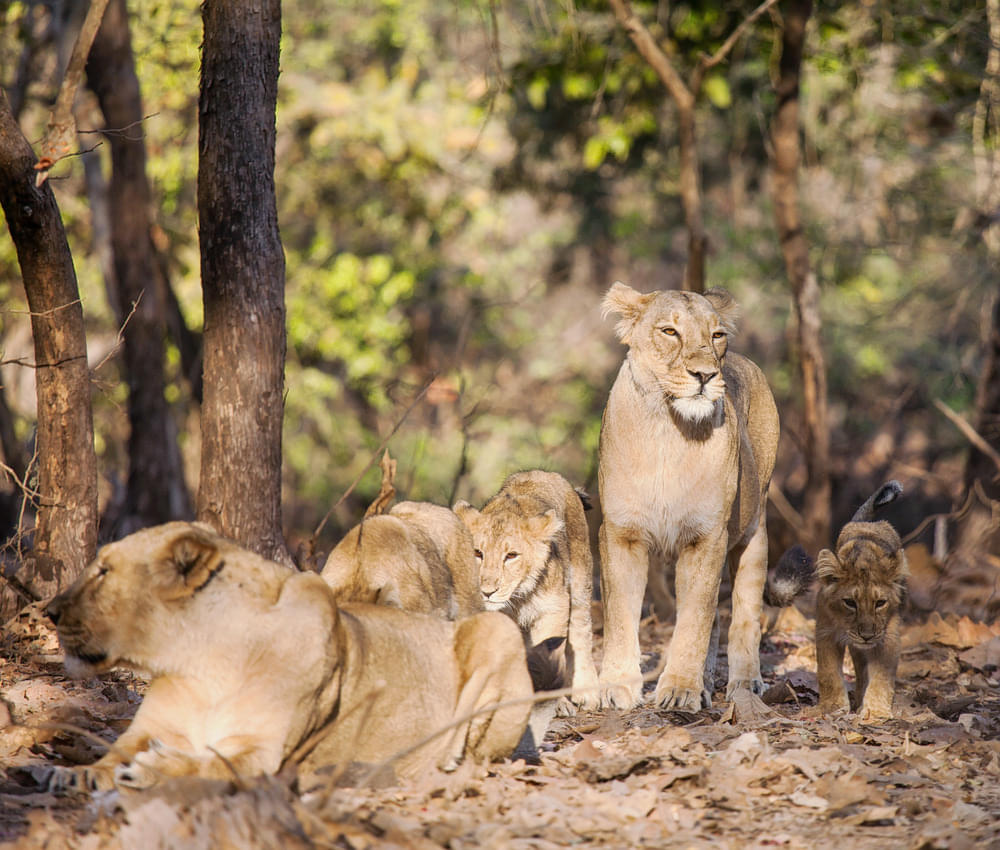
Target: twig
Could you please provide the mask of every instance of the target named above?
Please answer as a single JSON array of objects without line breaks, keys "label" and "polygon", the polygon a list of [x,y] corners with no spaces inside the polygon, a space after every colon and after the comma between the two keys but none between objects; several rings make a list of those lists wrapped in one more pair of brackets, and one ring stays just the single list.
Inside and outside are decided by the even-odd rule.
[{"label": "twig", "polygon": [[381,442],[366,465],[335,504],[329,509],[313,533],[311,542],[314,543],[332,514],[336,509],[340,507],[354,490],[364,476],[375,464],[379,459],[388,442],[396,433],[408,416],[426,394],[437,376],[435,372],[424,386],[413,401],[407,408],[388,434]]},{"label": "twig", "polygon": [[136,298],[132,303],[130,312],[125,318],[118,331],[115,344],[105,356],[91,371],[92,374],[100,370],[120,349],[123,344],[125,330],[129,322],[135,313],[145,291],[141,290]]},{"label": "twig", "polygon": [[974,446],[993,461],[997,468],[998,472],[994,479],[1000,478],[1000,454],[970,425],[958,414],[953,411],[939,399],[934,399],[933,402],[936,408],[948,418]]}]

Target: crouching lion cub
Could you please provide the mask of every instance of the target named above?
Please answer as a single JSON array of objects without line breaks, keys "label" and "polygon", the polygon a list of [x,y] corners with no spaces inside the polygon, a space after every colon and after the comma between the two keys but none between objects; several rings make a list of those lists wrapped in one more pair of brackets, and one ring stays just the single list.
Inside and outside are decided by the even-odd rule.
[{"label": "crouching lion cub", "polygon": [[90,676],[117,666],[148,672],[152,680],[133,721],[104,757],[84,768],[55,768],[50,788],[146,787],[162,776],[195,775],[217,779],[276,772],[290,762],[308,773],[326,765],[381,762],[416,746],[391,766],[405,778],[436,764],[448,770],[464,758],[487,760],[510,755],[524,731],[530,707],[527,701],[483,713],[422,745],[422,740],[451,723],[493,703],[531,697],[522,638],[508,618],[486,611],[457,623],[385,607],[360,604],[336,606],[331,589],[315,573],[302,573],[261,558],[197,524],[176,522],[141,531],[105,547],[75,583],[51,602],[46,611],[56,625],[69,674]]},{"label": "crouching lion cub", "polygon": [[389,513],[369,516],[351,530],[329,555],[320,576],[331,586],[338,601],[370,602],[438,616],[451,620],[484,610],[479,584],[479,566],[473,555],[473,541],[465,525],[450,509],[428,503],[404,501],[394,506]]},{"label": "crouching lion cub", "polygon": [[727,352],[729,337],[734,332],[735,304],[728,292],[714,288],[703,295],[681,291],[658,291],[645,294],[616,282],[603,300],[603,314],[618,313],[617,336],[629,349],[611,390],[603,417],[599,455],[599,483],[604,519],[600,532],[602,597],[605,611],[605,650],[600,679],[605,703],[624,710],[638,704],[642,695],[638,630],[642,604],[650,569],[675,567],[676,624],[653,698],[659,707],[694,710],[711,705],[717,635],[717,607],[722,571],[728,558],[732,577],[732,618],[729,630],[727,700],[739,689],[763,690],[759,660],[760,620],[767,565],[766,496],[777,450],[779,427],[776,406],[762,371],[746,358]]},{"label": "crouching lion cub", "polygon": [[897,481],[890,481],[878,489],[860,508],[839,534],[835,550],[823,549],[816,558],[817,593],[816,632],[817,667],[820,695],[818,711],[827,712],[850,709],[842,671],[845,648],[850,652],[856,676],[855,702],[862,719],[891,718],[900,646],[900,608],[905,594],[908,565],[899,535],[887,521],[874,519],[874,511],[895,500],[902,492],[902,487]]},{"label": "crouching lion cub", "polygon": [[593,564],[584,509],[586,496],[575,490],[563,477],[555,473],[535,470],[510,475],[497,494],[479,511],[466,502],[455,503],[454,510],[471,531],[480,572],[481,594],[488,610],[503,611],[518,623],[530,647],[536,647],[551,638],[566,637],[566,679],[556,686],[570,685],[574,690],[572,702],[587,709],[599,706],[596,669],[593,662],[591,610]]}]

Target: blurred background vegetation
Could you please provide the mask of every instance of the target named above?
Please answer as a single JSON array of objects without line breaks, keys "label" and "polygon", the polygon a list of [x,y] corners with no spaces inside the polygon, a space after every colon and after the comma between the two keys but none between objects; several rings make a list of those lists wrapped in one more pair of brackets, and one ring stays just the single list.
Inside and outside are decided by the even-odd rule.
[{"label": "blurred background vegetation", "polygon": [[[640,289],[680,287],[687,243],[679,197],[676,135],[670,100],[605,4],[587,0],[482,2],[415,0],[284,0],[276,175],[279,219],[286,256],[288,349],[284,438],[285,526],[290,539],[306,537],[363,471],[385,439],[398,464],[401,496],[448,504],[458,497],[481,503],[513,470],[545,466],[596,492],[596,453],[602,406],[624,352],[598,310],[602,294],[618,278]],[[856,0],[815,5],[803,67],[801,188],[812,263],[822,287],[833,440],[835,524],[843,521],[880,480],[897,476],[912,494],[901,531],[950,506],[960,494],[966,440],[932,405],[936,398],[971,418],[976,376],[997,281],[975,209],[972,123],[989,47],[984,3]],[[777,398],[784,426],[776,482],[793,507],[801,502],[804,472],[790,295],[772,213],[767,148],[781,33],[773,14],[762,16],[707,78],[697,110],[708,245],[707,283],[731,289],[741,305],[741,329],[734,345],[766,369]],[[201,304],[195,197],[200,20],[197,0],[128,0],[143,101],[157,247],[189,327],[200,328]],[[81,160],[68,159],[50,177],[70,236],[87,321],[92,366],[114,350],[118,329],[105,292],[100,241]],[[634,5],[682,70],[720,46],[748,12],[745,3],[710,1]],[[30,443],[34,416],[33,373],[11,361],[31,356],[31,338],[13,245],[0,239],[2,382],[21,440]],[[95,372],[95,421],[104,504],[113,499],[127,469],[125,390],[113,356]],[[3,5],[0,81],[7,89],[21,79],[26,44],[43,41],[47,22],[62,4],[19,1]],[[168,391],[193,492],[198,474],[198,405],[173,348]],[[54,51],[33,53],[21,122],[30,140],[39,140],[59,79]],[[337,509],[319,544],[328,550],[379,488],[376,467]],[[81,133],[81,144],[107,173],[107,149],[96,134]],[[85,101],[77,125],[87,130]]]}]

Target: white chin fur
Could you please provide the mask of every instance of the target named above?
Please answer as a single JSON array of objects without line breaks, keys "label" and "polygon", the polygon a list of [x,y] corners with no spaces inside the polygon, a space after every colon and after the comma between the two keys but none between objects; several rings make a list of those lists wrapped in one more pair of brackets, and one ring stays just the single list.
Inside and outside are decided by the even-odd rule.
[{"label": "white chin fur", "polygon": [[715,411],[715,402],[703,395],[692,397],[672,399],[670,403],[673,410],[681,417],[692,422],[699,422],[713,416]]},{"label": "white chin fur", "polygon": [[80,679],[90,678],[98,674],[97,668],[89,663],[84,661],[75,655],[67,654],[64,660],[64,665],[66,672],[71,678]]}]

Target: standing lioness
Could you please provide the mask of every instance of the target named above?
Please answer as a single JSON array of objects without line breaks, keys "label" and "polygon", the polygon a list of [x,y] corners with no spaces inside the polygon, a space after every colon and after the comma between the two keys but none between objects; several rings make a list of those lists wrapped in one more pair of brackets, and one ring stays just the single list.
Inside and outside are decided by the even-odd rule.
[{"label": "standing lioness", "polygon": [[616,282],[603,300],[603,314],[618,313],[617,335],[630,348],[612,388],[603,419],[600,443],[599,482],[604,519],[600,532],[602,594],[605,611],[605,646],[601,677],[603,701],[617,708],[632,708],[642,698],[638,626],[652,550],[675,565],[676,625],[654,696],[657,705],[695,710],[710,705],[715,652],[709,657],[722,570],[728,556],[733,577],[732,620],[729,631],[727,699],[739,688],[762,691],[759,658],[760,618],[767,563],[766,495],[775,459],[779,429],[776,407],[763,374],[752,362],[735,354],[727,356],[728,338],[734,330],[735,303],[727,292],[715,289],[702,295],[680,291],[660,291],[644,294]]}]

